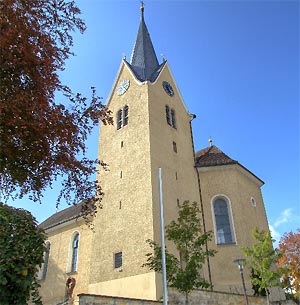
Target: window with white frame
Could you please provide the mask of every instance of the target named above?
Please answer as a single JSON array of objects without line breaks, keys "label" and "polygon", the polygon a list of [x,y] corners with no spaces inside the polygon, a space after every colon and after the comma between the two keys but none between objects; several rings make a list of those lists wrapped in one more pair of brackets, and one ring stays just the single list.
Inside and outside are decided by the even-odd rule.
[{"label": "window with white frame", "polygon": [[233,228],[232,216],[231,213],[230,206],[227,199],[223,197],[218,197],[213,200],[212,205],[213,203],[213,211],[215,223],[215,232],[216,240],[217,244],[230,244],[235,243]]},{"label": "window with white frame", "polygon": [[44,253],[44,258],[42,277],[44,280],[46,277],[46,276],[48,268],[49,259],[50,253],[50,242],[48,242],[50,241],[46,242],[46,249]]},{"label": "window with white frame", "polygon": [[42,280],[46,278],[48,267],[50,252],[50,241],[47,241],[45,244],[45,250],[43,256],[43,258],[44,262],[42,264],[37,276],[38,280]]},{"label": "window with white frame", "polygon": [[117,269],[122,268],[123,262],[122,252],[116,252],[118,253],[114,253],[114,268]]},{"label": "window with white frame", "polygon": [[78,257],[79,243],[79,233],[76,233],[73,238],[72,243],[72,255],[71,270],[69,271],[73,272],[76,272],[77,270]]}]

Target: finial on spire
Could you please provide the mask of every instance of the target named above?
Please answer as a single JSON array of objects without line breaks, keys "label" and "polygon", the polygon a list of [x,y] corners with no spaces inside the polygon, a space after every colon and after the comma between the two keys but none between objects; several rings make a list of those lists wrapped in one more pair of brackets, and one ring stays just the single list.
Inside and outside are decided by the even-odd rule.
[{"label": "finial on spire", "polygon": [[212,146],[213,140],[211,136],[210,136],[209,140],[208,140],[210,144],[210,146]]},{"label": "finial on spire", "polygon": [[141,0],[140,3],[141,1],[141,5],[140,9],[142,13],[143,16],[144,10],[144,1]]}]

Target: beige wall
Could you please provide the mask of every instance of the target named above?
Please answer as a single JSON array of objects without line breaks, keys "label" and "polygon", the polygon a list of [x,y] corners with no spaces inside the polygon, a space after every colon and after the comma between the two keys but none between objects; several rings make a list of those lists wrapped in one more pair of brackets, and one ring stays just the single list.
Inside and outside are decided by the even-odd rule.
[{"label": "beige wall", "polygon": [[[83,219],[79,221],[72,221],[57,229],[46,231],[46,233],[51,244],[49,260],[47,273],[45,279],[40,281],[41,286],[40,293],[44,305],[52,305],[65,300],[65,288],[68,277],[72,277],[77,280],[73,295],[75,296],[75,302],[78,298],[76,297],[79,292],[87,291],[88,281],[88,276],[90,271],[89,266],[91,247],[91,238],[93,233],[84,222]],[[72,273],[68,273],[72,255],[71,249],[72,245],[72,236],[74,236],[74,232],[79,232],[80,235],[78,256],[77,271]]]},{"label": "beige wall", "polygon": [[[190,125],[190,116],[185,107],[167,64],[155,83],[146,82],[142,83],[136,80],[124,62],[120,70],[107,105],[113,112],[115,118],[118,109],[129,106],[129,124],[117,131],[116,125],[101,127],[99,146],[99,157],[109,164],[109,171],[100,173],[99,177],[105,194],[103,202],[103,209],[99,212],[95,222],[96,232],[94,236],[91,269],[99,272],[91,273],[89,291],[127,297],[137,297],[137,290],[140,297],[146,296],[151,299],[157,299],[161,297],[161,276],[149,273],[149,269],[141,267],[146,260],[146,254],[150,249],[146,242],[147,238],[160,242],[159,223],[158,167],[162,167],[165,218],[165,225],[177,217],[177,198],[181,202],[185,200],[198,201],[198,192],[196,176],[196,172],[192,170],[194,162]],[[165,105],[175,110],[177,125],[177,129],[173,128],[166,123]],[[113,269],[113,253],[123,251],[123,267],[121,272]],[[119,97],[116,91],[118,84],[125,79],[130,79],[130,86],[127,92]],[[172,98],[166,94],[162,86],[162,80],[166,80],[174,87],[175,94]],[[119,284],[131,286],[132,281],[136,281],[134,293],[127,289],[121,292]],[[177,145],[177,154],[173,150],[173,140]]]},{"label": "beige wall", "polygon": [[[149,250],[145,240],[153,239],[152,198],[149,127],[148,102],[148,86],[135,80],[127,67],[123,64],[112,91],[112,95],[107,103],[115,118],[118,110],[128,104],[129,109],[129,124],[118,130],[116,126],[101,126],[99,146],[99,157],[109,164],[109,171],[100,173],[99,178],[105,194],[103,202],[103,208],[98,214],[95,221],[95,229],[91,265],[91,270],[98,270],[91,273],[89,291],[105,292],[114,295],[121,295],[112,281],[119,283],[121,279],[129,279],[129,285],[133,276],[149,273],[147,269],[141,267],[145,260],[145,255]],[[144,276],[137,283],[136,291],[145,291],[144,287],[155,287],[155,276],[148,277]],[[114,268],[113,253],[123,251],[123,263],[122,272]],[[130,80],[129,90],[122,96],[117,95],[116,90],[119,83],[126,78]],[[151,298],[156,298],[156,288],[151,290]],[[130,291],[124,296],[131,296]],[[109,291],[107,287],[112,287]],[[120,146],[123,141],[123,147]]]},{"label": "beige wall", "polygon": [[[213,286],[217,290],[235,292],[241,290],[241,285],[240,274],[237,265],[232,260],[244,257],[241,250],[241,247],[249,246],[253,244],[252,231],[255,226],[261,229],[268,230],[268,225],[263,201],[260,188],[262,184],[259,180],[238,165],[226,165],[222,166],[216,166],[203,168],[199,168],[204,210],[206,229],[211,230],[215,233],[214,222],[212,207],[212,201],[215,196],[219,195],[228,199],[232,213],[233,227],[236,240],[236,244],[230,244],[216,245],[215,234],[212,242],[208,246],[218,251],[214,258],[210,259]],[[252,293],[249,274],[245,267],[245,278],[249,292]],[[251,196],[256,200],[256,207],[252,207]]]}]

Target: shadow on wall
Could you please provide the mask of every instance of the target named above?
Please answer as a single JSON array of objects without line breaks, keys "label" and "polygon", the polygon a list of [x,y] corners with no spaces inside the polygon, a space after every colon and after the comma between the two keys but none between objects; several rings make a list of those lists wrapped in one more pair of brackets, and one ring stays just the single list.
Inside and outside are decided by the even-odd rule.
[{"label": "shadow on wall", "polygon": [[50,255],[48,266],[49,266],[46,274],[46,278],[40,281],[41,288],[40,289],[40,295],[42,298],[43,305],[51,305],[60,303],[66,300],[66,283],[69,276],[66,272],[66,270],[63,270],[57,266],[57,265],[54,261]]}]

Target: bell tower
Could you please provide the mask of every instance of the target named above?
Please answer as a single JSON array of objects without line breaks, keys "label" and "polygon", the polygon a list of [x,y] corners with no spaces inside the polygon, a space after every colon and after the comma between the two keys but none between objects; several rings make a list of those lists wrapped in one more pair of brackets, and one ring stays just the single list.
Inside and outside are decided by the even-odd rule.
[{"label": "bell tower", "polygon": [[165,224],[177,218],[178,204],[184,200],[199,201],[199,195],[196,172],[194,168],[194,153],[190,122],[194,116],[188,112],[167,61],[159,63],[144,19],[144,8],[142,4],[140,22],[130,61],[123,58],[109,97],[106,104],[114,114],[114,126],[101,126],[99,142],[99,159],[104,160],[109,166],[109,170],[100,174],[98,178],[104,190],[103,208],[99,211],[95,220],[95,232],[93,236],[88,293],[157,300],[162,296],[161,283],[161,275],[142,267],[146,260],[146,255],[150,250],[145,240],[150,239],[160,242],[158,175],[158,167],[162,168],[163,199],[164,203]]}]

